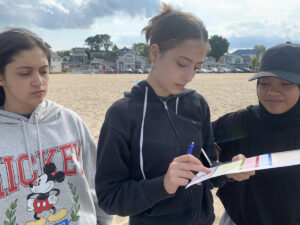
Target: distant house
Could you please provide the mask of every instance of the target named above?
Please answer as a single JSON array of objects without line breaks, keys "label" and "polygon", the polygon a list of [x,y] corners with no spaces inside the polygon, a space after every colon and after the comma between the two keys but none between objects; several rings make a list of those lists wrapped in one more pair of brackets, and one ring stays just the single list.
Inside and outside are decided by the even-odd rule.
[{"label": "distant house", "polygon": [[215,68],[219,68],[223,66],[222,63],[218,62],[216,62],[215,58],[210,56],[207,56],[204,61],[203,66],[202,64],[202,68],[209,69]]},{"label": "distant house", "polygon": [[119,50],[119,55],[122,56],[128,53],[133,53],[133,51],[132,50],[125,47]]},{"label": "distant house", "polygon": [[50,68],[50,72],[62,72],[62,66],[63,58],[61,57],[56,53],[51,51],[51,59]]},{"label": "distant house", "polygon": [[70,51],[69,65],[70,66],[79,66],[86,65],[88,60],[87,54],[85,53],[84,48],[73,48],[71,52]]},{"label": "distant house", "polygon": [[97,73],[102,73],[106,71],[107,70],[111,70],[116,71],[116,64],[115,62],[107,61],[103,59],[94,58],[90,63],[91,67],[92,70],[93,68],[96,72]]},{"label": "distant house", "polygon": [[92,52],[90,52],[90,58],[92,59],[96,58],[100,59],[106,56],[106,53],[103,51],[96,51],[98,52],[94,51]]},{"label": "distant house", "polygon": [[248,67],[248,66],[251,61],[251,59],[249,55],[245,55],[231,54],[227,54],[223,56],[222,56],[219,61],[221,63],[228,67],[235,68],[241,68]]},{"label": "distant house", "polygon": [[121,53],[116,62],[117,70],[120,72],[125,72],[132,71],[132,72],[139,69],[144,70],[147,65],[147,58],[143,56],[135,55],[131,50],[130,52],[123,55],[121,55]]},{"label": "distant house", "polygon": [[70,56],[64,56],[62,60],[62,71],[65,72],[69,69],[69,62]]},{"label": "distant house", "polygon": [[237,50],[230,55],[235,55],[246,56],[250,57],[250,62],[252,59],[252,58],[256,57],[261,58],[261,57],[263,53],[262,51],[255,49],[239,49]]}]

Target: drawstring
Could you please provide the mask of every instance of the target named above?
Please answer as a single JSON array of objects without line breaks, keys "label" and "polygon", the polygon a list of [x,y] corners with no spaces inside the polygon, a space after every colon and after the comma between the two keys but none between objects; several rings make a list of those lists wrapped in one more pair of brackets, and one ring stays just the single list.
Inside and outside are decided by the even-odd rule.
[{"label": "drawstring", "polygon": [[178,113],[178,107],[179,101],[179,97],[177,97],[176,100],[176,107],[175,110],[177,116]]},{"label": "drawstring", "polygon": [[34,113],[35,121],[37,132],[38,141],[38,145],[40,156],[39,154],[40,162],[40,164],[43,172],[43,169],[44,165],[42,156],[41,143],[39,128],[38,119],[38,114],[36,113]]},{"label": "drawstring", "polygon": [[[146,179],[146,177],[144,171],[143,153],[143,144],[144,130],[144,126],[145,118],[147,107],[148,89],[147,85],[145,88],[144,106],[143,107],[143,115],[141,128],[140,137],[140,164],[141,172],[143,176],[144,179]],[[179,98],[178,96],[176,99],[176,109],[175,107],[176,114],[178,114],[178,110]]]},{"label": "drawstring", "polygon": [[22,124],[22,126],[25,142],[26,152],[28,157],[30,170],[31,170],[31,174],[33,175],[33,171],[31,159],[29,149],[28,139],[26,131],[25,123],[24,120],[21,120]]},{"label": "drawstring", "polygon": [[144,104],[143,109],[143,116],[141,128],[140,139],[140,166],[142,174],[144,179],[146,179],[144,172],[143,163],[143,155],[142,151],[143,147],[144,125],[145,118],[147,106],[148,87],[146,85],[145,90]]}]

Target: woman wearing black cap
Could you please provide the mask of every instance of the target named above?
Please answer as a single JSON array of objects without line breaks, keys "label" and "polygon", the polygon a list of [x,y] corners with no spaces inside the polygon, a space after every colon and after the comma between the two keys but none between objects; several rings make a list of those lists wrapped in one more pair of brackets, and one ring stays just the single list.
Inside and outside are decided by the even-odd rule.
[{"label": "woman wearing black cap", "polygon": [[[300,82],[300,45],[287,43],[275,46],[267,50],[263,55],[260,68],[260,72],[249,80],[257,79],[257,92],[259,104],[255,106],[250,106],[246,108],[226,115],[213,122],[213,130],[216,143],[221,147],[220,156],[220,161],[229,161],[234,155],[241,154],[250,157],[262,154],[269,153],[300,149],[300,102],[299,98],[300,92],[299,86]],[[220,225],[255,225],[289,225],[300,224],[300,166],[287,167],[268,170],[257,171],[255,176],[248,180],[240,182],[230,182],[218,190],[218,194],[225,208],[225,212],[221,220]]]}]

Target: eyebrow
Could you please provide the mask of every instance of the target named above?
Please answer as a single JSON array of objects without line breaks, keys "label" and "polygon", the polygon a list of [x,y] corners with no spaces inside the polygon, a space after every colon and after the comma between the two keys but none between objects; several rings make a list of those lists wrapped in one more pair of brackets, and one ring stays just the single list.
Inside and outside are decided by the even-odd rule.
[{"label": "eyebrow", "polygon": [[[20,67],[15,68],[17,69],[31,69],[34,67],[26,66],[22,66]],[[45,65],[40,68],[38,69],[49,68],[49,65]]]},{"label": "eyebrow", "polygon": [[[187,57],[183,56],[179,56],[179,57],[184,59],[190,62],[193,62],[193,60],[192,60]],[[203,61],[199,62],[195,63],[197,64],[203,64]]]}]

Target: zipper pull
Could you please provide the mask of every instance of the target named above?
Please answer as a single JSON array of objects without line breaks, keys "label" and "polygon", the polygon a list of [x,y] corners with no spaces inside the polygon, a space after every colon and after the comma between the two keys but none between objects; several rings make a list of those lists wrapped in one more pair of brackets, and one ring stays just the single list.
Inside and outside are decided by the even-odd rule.
[{"label": "zipper pull", "polygon": [[163,103],[166,111],[167,110],[168,112],[168,107],[166,101],[163,101]]}]

